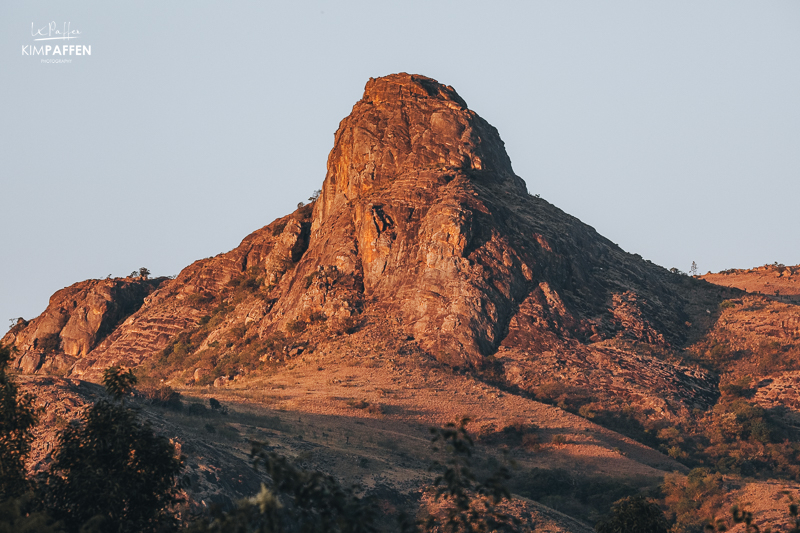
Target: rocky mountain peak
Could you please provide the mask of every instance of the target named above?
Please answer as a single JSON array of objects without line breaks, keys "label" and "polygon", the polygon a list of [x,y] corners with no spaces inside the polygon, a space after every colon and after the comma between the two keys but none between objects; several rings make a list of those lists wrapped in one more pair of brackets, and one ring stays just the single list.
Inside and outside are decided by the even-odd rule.
[{"label": "rocky mountain peak", "polygon": [[387,103],[391,105],[398,101],[406,99],[434,99],[442,101],[451,102],[465,111],[468,107],[466,103],[451,86],[442,85],[435,80],[426,76],[404,73],[398,73],[376,78],[370,78],[366,85],[363,100],[374,104]]},{"label": "rocky mountain peak", "polygon": [[316,225],[321,225],[338,202],[351,202],[398,179],[406,186],[425,188],[445,184],[458,175],[468,175],[473,179],[484,179],[502,182],[512,190],[523,194],[526,190],[524,182],[514,175],[509,158],[497,130],[471,110],[454,89],[425,76],[402,73],[368,80],[362,99],[356,103],[351,114],[342,121],[335,137],[334,147],[329,155],[327,171],[315,219]]},{"label": "rocky mountain peak", "polygon": [[228,376],[282,364],[302,350],[320,349],[335,336],[379,327],[388,335],[413,341],[418,349],[452,367],[491,369],[521,390],[552,379],[552,367],[567,367],[560,379],[584,386],[583,379],[612,384],[628,371],[641,386],[622,380],[617,390],[608,385],[608,395],[616,397],[626,391],[652,402],[655,394],[666,394],[685,407],[712,397],[711,378],[621,350],[613,341],[643,343],[661,348],[684,343],[688,334],[690,292],[682,278],[623,250],[586,225],[542,199],[528,194],[523,180],[515,175],[497,130],[471,110],[455,90],[422,75],[396,74],[368,81],[364,95],[339,125],[319,199],[247,236],[235,250],[190,264],[174,279],[141,296],[127,314],[110,314],[114,306],[97,307],[111,328],[69,328],[64,325],[83,323],[80,301],[95,301],[93,284],[74,286],[75,296],[56,298],[43,316],[17,328],[2,340],[20,349],[19,367],[26,371],[56,370],[72,375],[96,377],[110,364],[133,366],[151,363],[164,378],[206,384],[211,376]]}]

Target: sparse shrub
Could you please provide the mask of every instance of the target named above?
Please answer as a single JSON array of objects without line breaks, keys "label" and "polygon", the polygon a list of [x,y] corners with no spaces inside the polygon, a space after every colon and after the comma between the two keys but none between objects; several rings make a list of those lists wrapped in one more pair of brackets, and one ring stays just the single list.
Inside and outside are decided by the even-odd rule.
[{"label": "sparse shrub", "polygon": [[300,319],[296,319],[287,323],[286,328],[287,332],[293,335],[299,334],[305,330],[307,325],[304,321]]},{"label": "sparse shrub", "polygon": [[347,406],[358,409],[365,409],[370,407],[370,403],[363,399],[351,399],[347,401]]},{"label": "sparse shrub", "polygon": [[546,403],[552,404],[570,412],[577,413],[580,407],[595,400],[591,394],[585,390],[575,387],[568,386],[557,381],[543,383],[536,387],[534,393],[537,400]]},{"label": "sparse shrub", "polygon": [[223,406],[219,401],[214,398],[209,398],[209,402],[210,408],[214,411],[219,412],[223,414],[227,414],[228,410],[227,407]]},{"label": "sparse shrub", "polygon": [[242,325],[238,325],[230,329],[229,334],[229,338],[235,340],[239,340],[244,339],[246,334],[247,330],[246,326]]},{"label": "sparse shrub", "polygon": [[695,468],[685,477],[678,474],[666,474],[662,490],[665,496],[665,503],[671,515],[670,521],[674,523],[673,530],[678,533],[687,533],[702,530],[708,516],[713,515],[713,510],[718,508],[722,503],[725,490],[723,476],[718,473],[712,473],[708,468]]},{"label": "sparse shrub", "polygon": [[516,417],[514,418],[507,418],[504,423],[503,427],[501,431],[506,435],[521,435],[525,433],[527,429],[527,425],[523,419]]},{"label": "sparse shrub", "polygon": [[361,323],[360,319],[354,315],[349,317],[343,318],[338,320],[334,328],[334,332],[340,334],[352,334],[357,330]]},{"label": "sparse shrub", "polygon": [[308,319],[309,323],[314,323],[323,322],[327,320],[327,317],[323,312],[319,311],[315,311],[311,313],[310,312]]},{"label": "sparse shrub", "polygon": [[304,281],[306,290],[307,289],[309,289],[313,283],[315,279],[319,276],[319,271],[315,271],[305,277]]},{"label": "sparse shrub", "polygon": [[264,416],[259,419],[259,425],[262,427],[279,431],[286,431],[290,429],[283,421],[279,416],[276,415],[272,416]]},{"label": "sparse shrub", "polygon": [[239,286],[240,288],[245,289],[250,292],[255,292],[260,288],[264,281],[263,277],[256,274],[247,277],[243,280]]},{"label": "sparse shrub", "polygon": [[191,306],[203,306],[211,303],[215,300],[215,296],[208,292],[203,291],[203,292],[194,293],[189,296],[187,300]]},{"label": "sparse shrub", "polygon": [[751,384],[752,378],[749,376],[745,376],[736,381],[719,387],[720,392],[725,396],[736,398],[743,398],[750,397],[754,391],[751,388]]},{"label": "sparse shrub", "polygon": [[227,424],[215,429],[217,434],[222,437],[226,439],[231,441],[235,441],[239,440],[241,436],[238,430],[231,426]]},{"label": "sparse shrub", "polygon": [[605,410],[601,408],[599,403],[591,403],[591,410],[595,415],[592,419],[593,422],[629,437],[648,446],[657,447],[660,443],[656,437],[656,427],[633,408],[629,406],[612,410]]},{"label": "sparse shrub", "polygon": [[730,359],[734,355],[730,347],[723,343],[714,343],[708,353],[708,357],[713,361],[718,363]]},{"label": "sparse shrub", "polygon": [[279,222],[275,224],[275,225],[272,229],[272,234],[273,236],[277,236],[281,234],[285,228],[288,222],[288,220],[283,220]]},{"label": "sparse shrub", "polygon": [[568,440],[566,436],[561,434],[557,434],[552,436],[551,443],[554,445],[564,445],[568,443]]},{"label": "sparse shrub", "polygon": [[313,204],[310,203],[303,205],[303,202],[299,202],[297,211],[295,213],[295,219],[299,221],[306,220],[310,218],[313,212]]},{"label": "sparse shrub", "polygon": [[397,440],[392,438],[388,439],[380,439],[376,441],[376,445],[382,448],[387,449],[393,451],[398,451],[399,447]]},{"label": "sparse shrub", "polygon": [[58,333],[51,334],[47,334],[43,335],[36,340],[34,346],[42,350],[44,354],[56,352],[60,349],[61,343],[61,339]]},{"label": "sparse shrub", "polygon": [[29,321],[25,320],[23,317],[13,318],[8,320],[12,323],[9,327],[9,332],[13,333],[17,333],[28,325]]},{"label": "sparse shrub", "polygon": [[539,451],[541,447],[540,440],[538,435],[529,433],[522,437],[522,447],[526,450],[530,452],[535,452]]},{"label": "sparse shrub", "polygon": [[203,404],[197,403],[190,403],[187,410],[187,414],[194,416],[205,416],[209,413],[206,408]]},{"label": "sparse shrub", "polygon": [[678,446],[672,446],[668,448],[667,453],[670,457],[676,460],[686,460],[688,457],[688,453],[683,450]]},{"label": "sparse shrub", "polygon": [[[734,524],[745,524],[745,533],[753,532],[758,533],[761,529],[753,523],[753,516],[752,512],[742,509],[735,505],[731,509],[731,517]],[[788,510],[791,529],[787,530],[790,533],[800,533],[800,516],[798,516],[798,506],[790,495],[790,502]],[[716,520],[712,519],[705,525],[705,530],[711,532],[717,531],[722,532],[727,531],[729,528],[725,520],[721,519]],[[773,527],[766,525],[765,533],[770,533]]]},{"label": "sparse shrub", "polygon": [[442,513],[429,514],[420,524],[423,532],[429,533],[442,531],[446,532],[515,531],[519,523],[517,518],[501,512],[498,506],[505,500],[511,499],[511,494],[506,485],[511,476],[509,469],[503,465],[498,468],[484,481],[478,481],[472,470],[471,459],[473,447],[473,441],[465,428],[470,419],[464,418],[458,425],[451,423],[444,428],[432,428],[434,451],[444,450],[447,458],[444,464],[436,462],[431,468],[442,472],[434,481],[432,489],[435,501],[444,503]]},{"label": "sparse shrub", "polygon": [[378,403],[372,403],[368,405],[366,409],[369,413],[377,415],[381,415],[385,414],[385,410],[384,406]]},{"label": "sparse shrub", "polygon": [[280,351],[286,346],[287,340],[285,335],[282,331],[278,331],[265,338],[263,343],[266,348],[271,350]]},{"label": "sparse shrub", "polygon": [[483,442],[494,445],[500,444],[512,446],[523,446],[526,441],[529,446],[533,446],[534,439],[538,444],[538,438],[534,433],[539,429],[537,425],[528,423],[521,418],[510,418],[505,420],[500,430],[481,435],[478,438]]},{"label": "sparse shrub", "polygon": [[597,524],[595,528],[598,533],[668,533],[668,523],[666,518],[658,505],[640,496],[634,496],[620,499],[612,505],[610,516]]},{"label": "sparse shrub", "polygon": [[143,387],[138,390],[146,400],[155,405],[166,408],[177,410],[181,409],[182,406],[180,393],[166,385],[158,385],[160,386]]}]

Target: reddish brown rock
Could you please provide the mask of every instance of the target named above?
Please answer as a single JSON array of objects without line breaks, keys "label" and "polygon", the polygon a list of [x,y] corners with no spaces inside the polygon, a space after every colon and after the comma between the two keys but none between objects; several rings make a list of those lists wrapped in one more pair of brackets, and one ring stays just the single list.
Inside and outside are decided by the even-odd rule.
[{"label": "reddish brown rock", "polygon": [[146,297],[168,279],[162,278],[152,280],[123,278],[99,280],[89,280],[72,285],[55,293],[51,298],[48,306],[43,314],[29,322],[19,321],[3,338],[1,342],[18,350],[17,366],[25,373],[39,372],[43,365],[50,371],[67,368],[77,359],[84,357],[89,353],[126,318],[141,307]]},{"label": "reddish brown rock", "polygon": [[[211,353],[204,364],[259,346],[252,357],[261,361],[286,361],[296,347],[291,337],[322,321],[331,333],[353,331],[366,316],[380,316],[415,339],[424,350],[452,366],[486,367],[501,344],[534,364],[540,355],[558,348],[584,354],[592,343],[616,337],[662,346],[679,345],[686,339],[687,305],[691,291],[706,289],[686,286],[686,279],[625,252],[581,222],[527,191],[524,182],[514,174],[498,132],[469,108],[452,88],[420,75],[398,74],[368,81],[364,95],[338,129],[319,198],[314,203],[251,234],[233,251],[194,263],[147,298],[141,308],[94,347],[68,328],[69,355],[77,359],[71,373],[92,377],[111,364],[138,365],[155,357]],[[25,348],[26,368],[42,366],[41,356]],[[659,370],[651,383],[678,383]],[[675,366],[676,377],[686,373]]]},{"label": "reddish brown rock", "polygon": [[[624,252],[589,228],[544,201],[529,195],[522,180],[514,174],[497,131],[472,111],[453,89],[421,76],[400,74],[369,81],[362,99],[339,127],[319,200],[315,204],[309,249],[296,269],[304,274],[315,268],[334,267],[361,280],[365,301],[380,307],[439,358],[455,364],[478,364],[499,346],[515,316],[530,308],[540,326],[527,332],[526,342],[538,343],[551,332],[557,338],[585,338],[590,330],[611,336],[622,329],[643,340],[681,340],[681,303],[666,271]],[[638,313],[635,322],[619,320],[616,301],[624,294],[639,295],[638,301],[654,301],[649,313]],[[312,303],[290,294],[274,306],[287,315],[305,312]],[[536,310],[523,303],[533,298]],[[630,313],[637,303],[626,306]]]}]

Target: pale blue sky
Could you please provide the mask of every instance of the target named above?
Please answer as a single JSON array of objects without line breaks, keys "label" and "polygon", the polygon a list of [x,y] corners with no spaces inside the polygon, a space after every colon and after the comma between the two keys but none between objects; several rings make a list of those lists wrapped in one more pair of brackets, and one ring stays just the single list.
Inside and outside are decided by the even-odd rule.
[{"label": "pale blue sky", "polygon": [[[703,271],[778,262],[800,264],[797,207],[800,191],[800,2],[673,1],[371,2],[142,1],[106,2],[3,0],[0,11],[0,319],[39,314],[54,291],[86,278],[124,275],[143,265],[157,275],[174,275],[193,260],[233,249],[245,235],[290,211],[321,185],[334,131],[359,97],[368,78],[401,71],[423,74],[455,87],[470,107],[499,129],[516,171],[534,192],[593,227],[623,248],[662,265],[687,270],[694,259]],[[91,57],[74,57],[72,64],[42,64],[39,57],[21,56],[22,46],[32,44],[31,28],[53,21],[83,32],[74,43],[92,45]]]}]

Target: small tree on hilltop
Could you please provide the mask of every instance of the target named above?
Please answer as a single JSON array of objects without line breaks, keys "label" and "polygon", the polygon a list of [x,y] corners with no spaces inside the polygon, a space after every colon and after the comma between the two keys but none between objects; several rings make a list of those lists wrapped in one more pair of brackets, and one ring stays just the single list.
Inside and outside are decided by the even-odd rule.
[{"label": "small tree on hilltop", "polygon": [[138,270],[139,276],[139,277],[145,280],[147,280],[151,273],[146,267],[142,267]]}]

